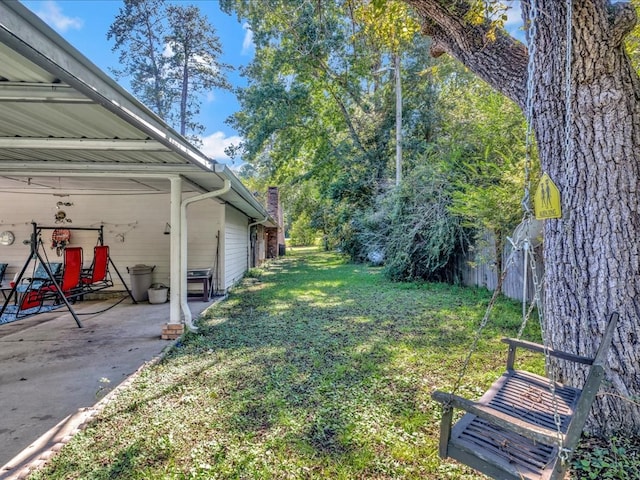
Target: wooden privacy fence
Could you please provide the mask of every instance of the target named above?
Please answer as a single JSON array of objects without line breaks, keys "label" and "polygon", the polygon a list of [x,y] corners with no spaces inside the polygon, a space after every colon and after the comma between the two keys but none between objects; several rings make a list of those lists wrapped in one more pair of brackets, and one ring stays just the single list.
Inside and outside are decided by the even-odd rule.
[{"label": "wooden privacy fence", "polygon": [[[464,285],[484,287],[492,291],[497,287],[498,279],[498,274],[496,270],[495,253],[495,242],[488,234],[474,249],[458,259],[458,277]],[[507,273],[502,286],[502,294],[517,301],[523,301],[524,285],[523,277],[524,267],[524,254],[522,250],[515,252],[509,263],[509,258],[512,252],[512,246],[508,243],[502,253],[502,266],[508,266]],[[533,300],[535,291],[531,264],[529,260],[527,265],[526,298],[527,302]],[[543,276],[544,268],[542,257],[542,245],[534,248],[536,271],[537,278],[541,281]]]}]

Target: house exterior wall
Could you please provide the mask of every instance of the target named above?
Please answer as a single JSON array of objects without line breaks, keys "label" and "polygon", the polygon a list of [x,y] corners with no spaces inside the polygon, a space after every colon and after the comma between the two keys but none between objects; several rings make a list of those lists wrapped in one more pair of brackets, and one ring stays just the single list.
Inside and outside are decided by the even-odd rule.
[{"label": "house exterior wall", "polygon": [[[95,227],[104,226],[104,243],[110,247],[111,258],[129,286],[131,281],[126,268],[139,264],[154,266],[152,282],[170,284],[170,235],[163,234],[170,215],[170,196],[166,194],[120,195],[72,195],[61,197],[49,195],[3,193],[0,197],[3,206],[0,216],[0,231],[9,230],[15,234],[16,241],[10,246],[0,246],[0,261],[9,264],[3,283],[8,283],[23,266],[30,253],[30,246],[22,242],[30,238],[32,230],[31,220],[43,226],[65,227]],[[217,234],[224,230],[224,207],[218,200],[212,199],[190,204],[188,211],[188,268],[206,268],[215,266]],[[71,246],[83,246],[84,265],[89,268],[98,236],[98,231],[71,231]],[[51,249],[51,230],[44,230],[41,236],[44,246],[40,251],[52,262],[62,262],[62,257],[57,257],[55,249]],[[55,223],[54,216],[63,210],[72,223]],[[117,276],[112,272],[116,289],[123,288]],[[57,202],[74,203],[70,206],[56,206]],[[30,266],[26,274],[33,270]]]},{"label": "house exterior wall", "polygon": [[226,291],[241,279],[248,268],[249,252],[248,218],[230,206],[226,206],[225,211],[224,249],[224,271],[222,288]]},{"label": "house exterior wall", "polygon": [[[222,241],[224,230],[225,206],[215,198],[190,204],[187,211],[188,233],[188,244],[187,248],[188,256],[187,269],[201,269],[212,268],[213,275],[214,291],[219,290],[223,258]],[[203,287],[198,284],[188,284],[188,291],[201,292]]]},{"label": "house exterior wall", "polygon": [[259,267],[265,261],[266,255],[266,238],[265,229],[264,225],[259,224],[255,226],[255,232],[253,233],[255,237],[253,248],[253,262],[251,267]]}]

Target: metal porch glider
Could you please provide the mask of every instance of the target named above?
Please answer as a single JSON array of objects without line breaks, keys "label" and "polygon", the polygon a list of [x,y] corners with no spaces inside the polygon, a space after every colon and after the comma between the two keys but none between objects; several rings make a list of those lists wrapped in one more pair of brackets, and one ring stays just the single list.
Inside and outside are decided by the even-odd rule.
[{"label": "metal porch glider", "polygon": [[[30,243],[31,249],[30,254],[0,309],[0,324],[9,323],[38,314],[52,311],[64,307],[68,309],[79,327],[83,327],[77,314],[71,304],[86,294],[92,293],[114,286],[109,269],[110,264],[124,286],[129,297],[136,303],[129,288],[109,256],[109,247],[103,245],[103,228],[76,227],[72,230],[98,231],[98,245],[94,247],[94,256],[90,269],[83,269],[83,249],[79,247],[64,247],[64,260],[63,264],[49,263],[44,255],[40,252],[42,244],[41,234],[42,230],[54,230],[56,227],[43,227],[34,223]],[[29,265],[34,262],[38,264],[30,278],[25,274]]]}]

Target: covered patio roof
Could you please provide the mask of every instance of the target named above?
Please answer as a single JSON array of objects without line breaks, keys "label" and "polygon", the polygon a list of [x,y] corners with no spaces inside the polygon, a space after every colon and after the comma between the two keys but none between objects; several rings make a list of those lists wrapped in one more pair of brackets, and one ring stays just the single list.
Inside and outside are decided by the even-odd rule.
[{"label": "covered patio roof", "polygon": [[171,184],[166,180],[179,176],[182,180],[182,192],[205,193],[221,189],[227,179],[231,184],[231,189],[219,197],[256,221],[268,218],[265,209],[228,168],[205,155],[84,56],[17,0],[0,1],[0,192],[50,193],[54,194],[171,192]]},{"label": "covered patio roof", "polygon": [[[179,323],[183,313],[185,323],[192,328],[190,311],[186,301],[187,282],[186,277],[186,208],[191,202],[215,197],[245,214],[251,222],[259,222],[271,227],[277,226],[263,206],[227,167],[209,158],[129,93],[17,0],[1,0],[0,5],[0,192],[46,193],[56,195],[85,194],[152,193],[165,192],[171,195],[170,221],[172,225],[170,255],[171,260],[170,323]],[[183,199],[184,192],[193,194],[189,198]]]}]

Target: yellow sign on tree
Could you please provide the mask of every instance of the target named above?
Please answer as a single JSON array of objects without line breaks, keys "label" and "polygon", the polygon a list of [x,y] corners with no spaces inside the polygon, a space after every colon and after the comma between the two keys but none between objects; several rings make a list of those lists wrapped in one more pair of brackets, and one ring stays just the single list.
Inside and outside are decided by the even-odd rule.
[{"label": "yellow sign on tree", "polygon": [[561,206],[559,190],[547,173],[544,173],[540,181],[534,198],[535,216],[538,220],[557,218],[561,218]]}]

